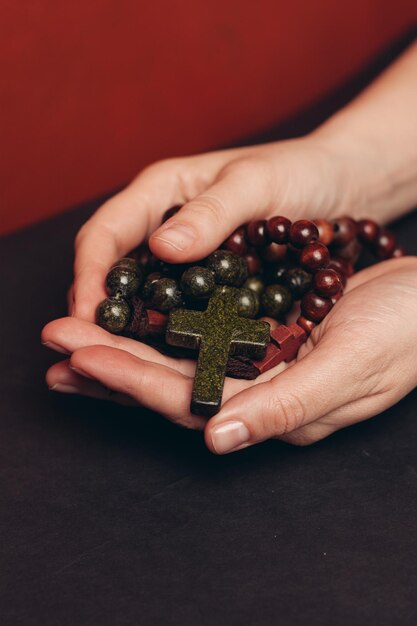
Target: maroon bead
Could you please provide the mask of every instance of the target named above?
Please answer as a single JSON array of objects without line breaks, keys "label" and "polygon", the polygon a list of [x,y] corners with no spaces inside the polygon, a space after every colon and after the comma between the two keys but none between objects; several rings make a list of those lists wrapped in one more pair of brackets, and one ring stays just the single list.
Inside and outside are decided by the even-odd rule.
[{"label": "maroon bead", "polygon": [[[353,275],[354,274],[354,270],[353,266],[350,262],[345,259],[336,256],[331,259],[333,263],[334,262],[343,270],[347,277],[349,277]],[[331,269],[335,269],[334,267]]]},{"label": "maroon bead", "polygon": [[374,244],[379,236],[380,231],[380,227],[375,221],[368,219],[364,219],[357,222],[358,237],[363,243],[368,244]]},{"label": "maroon bead", "polygon": [[291,244],[287,244],[287,260],[289,264],[299,265],[300,259],[301,249],[295,247]]},{"label": "maroon bead", "polygon": [[382,228],[376,240],[375,245],[375,252],[379,259],[383,260],[390,258],[397,246],[396,238],[392,233]]},{"label": "maroon bead", "polygon": [[282,216],[271,217],[267,222],[266,227],[268,235],[271,241],[280,244],[284,244],[288,242],[289,238],[289,233],[291,225],[291,221],[286,218]]},{"label": "maroon bead", "polygon": [[164,214],[162,219],[162,223],[166,222],[169,219],[175,215],[182,207],[182,205],[177,205],[168,209]]},{"label": "maroon bead", "polygon": [[257,220],[250,222],[246,225],[246,237],[248,242],[252,245],[258,247],[265,245],[267,242],[266,220]]},{"label": "maroon bead", "polygon": [[312,331],[316,326],[316,323],[308,319],[303,316],[299,316],[296,322],[305,332],[308,335],[310,335]]},{"label": "maroon bead", "polygon": [[145,270],[149,271],[157,266],[158,262],[156,258],[151,252],[149,248],[146,244],[142,244],[132,252],[131,256],[135,259],[139,266]]},{"label": "maroon bead", "polygon": [[245,255],[248,250],[248,247],[245,236],[245,227],[240,227],[232,233],[225,241],[222,246],[223,248],[232,252],[237,255],[241,256]]},{"label": "maroon bead", "polygon": [[307,245],[301,252],[300,257],[300,262],[303,268],[309,271],[315,271],[326,268],[330,261],[330,255],[327,246],[317,241]]},{"label": "maroon bead", "polygon": [[341,265],[337,260],[333,259],[331,259],[327,269],[331,269],[337,272],[341,280],[343,288],[346,285],[347,281],[347,276]]},{"label": "maroon bead", "polygon": [[331,222],[333,226],[334,234],[332,245],[336,247],[344,247],[357,236],[357,224],[352,218],[345,216],[339,218],[335,219]]},{"label": "maroon bead", "polygon": [[397,246],[391,254],[391,258],[400,258],[404,256],[406,256],[406,252],[404,248],[401,246]]},{"label": "maroon bead", "polygon": [[314,288],[317,294],[322,296],[329,297],[335,296],[337,294],[342,290],[342,283],[340,275],[336,271],[332,269],[322,269],[317,272],[314,276],[313,283]]},{"label": "maroon bead", "polygon": [[287,246],[282,244],[271,243],[262,250],[261,253],[263,259],[269,262],[277,262],[282,260],[285,258],[287,251]]},{"label": "maroon bead", "polygon": [[353,238],[346,246],[337,249],[337,257],[341,258],[354,264],[358,259],[362,251],[363,246],[358,240],[357,238]]},{"label": "maroon bead", "polygon": [[323,320],[329,312],[333,305],[332,301],[328,298],[318,295],[313,290],[305,294],[301,301],[301,312],[304,317],[317,323]]},{"label": "maroon bead", "polygon": [[319,234],[319,241],[323,243],[323,244],[327,246],[331,244],[333,240],[334,236],[334,232],[333,225],[329,221],[322,219],[317,219],[312,221],[316,226],[318,230]]},{"label": "maroon bead", "polygon": [[315,224],[308,220],[298,220],[292,224],[289,233],[290,243],[296,247],[301,248],[312,242],[317,240],[319,236],[319,232]]},{"label": "maroon bead", "polygon": [[250,275],[254,275],[260,273],[262,265],[259,257],[256,253],[250,252],[244,256],[244,257],[247,263],[248,269],[248,274]]},{"label": "maroon bead", "polygon": [[342,297],[343,293],[343,291],[340,291],[340,292],[331,297],[332,304],[335,305],[338,300]]}]

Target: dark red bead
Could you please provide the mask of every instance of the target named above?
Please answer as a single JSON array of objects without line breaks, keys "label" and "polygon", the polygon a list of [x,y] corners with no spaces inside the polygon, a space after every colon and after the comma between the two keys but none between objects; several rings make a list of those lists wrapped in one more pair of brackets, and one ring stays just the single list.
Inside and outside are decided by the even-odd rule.
[{"label": "dark red bead", "polygon": [[357,222],[358,237],[363,243],[370,244],[374,244],[379,236],[380,231],[380,227],[375,221],[368,219],[364,219]]},{"label": "dark red bead", "polygon": [[308,335],[310,335],[312,331],[316,326],[317,324],[311,320],[306,318],[303,316],[299,316],[296,322],[305,332]]},{"label": "dark red bead", "polygon": [[[334,262],[343,270],[347,277],[351,277],[354,273],[354,269],[351,263],[345,259],[336,256],[331,259],[333,263]],[[333,267],[332,269],[337,269]]]},{"label": "dark red bead", "polygon": [[135,259],[139,266],[145,270],[149,271],[157,267],[158,261],[154,255],[151,252],[149,248],[146,244],[143,244],[137,248],[133,251],[131,256]]},{"label": "dark red bead", "polygon": [[358,240],[357,238],[353,238],[346,246],[337,249],[337,257],[341,258],[354,264],[358,259],[362,251],[363,246]]},{"label": "dark red bead", "polygon": [[342,297],[343,293],[343,291],[341,291],[330,298],[332,302],[334,306],[338,300]]},{"label": "dark red bead", "polygon": [[248,269],[248,274],[250,275],[254,275],[260,273],[262,265],[259,257],[256,253],[250,252],[244,255],[244,257],[247,263]]},{"label": "dark red bead", "polygon": [[344,247],[357,236],[357,224],[352,218],[345,216],[339,218],[335,219],[331,222],[333,226],[334,234],[332,245],[336,247]]},{"label": "dark red bead", "polygon": [[382,228],[375,242],[375,252],[379,259],[383,259],[382,260],[390,258],[397,246],[396,238],[392,233]]},{"label": "dark red bead", "polygon": [[314,276],[313,282],[314,288],[317,294],[321,296],[332,297],[341,292],[342,288],[342,282],[339,274],[335,270],[326,268],[318,271]]},{"label": "dark red bead", "polygon": [[248,247],[245,236],[245,227],[240,227],[232,233],[225,241],[222,246],[223,248],[232,252],[237,255],[241,256],[245,255],[248,250]]},{"label": "dark red bead", "polygon": [[266,227],[269,238],[271,241],[280,244],[284,244],[288,242],[289,238],[289,233],[291,225],[291,221],[286,218],[282,216],[271,217],[267,222]]},{"label": "dark red bead", "polygon": [[319,232],[317,226],[312,222],[308,220],[298,220],[291,225],[289,235],[290,243],[296,247],[301,248],[312,242],[317,240],[319,236]]},{"label": "dark red bead", "polygon": [[287,253],[287,246],[283,244],[271,243],[261,250],[260,252],[263,259],[269,262],[277,262],[282,261],[285,257]]},{"label": "dark red bead", "polygon": [[169,219],[175,215],[182,207],[182,205],[177,205],[168,209],[164,214],[162,219],[162,223],[166,222]]},{"label": "dark red bead", "polygon": [[330,261],[330,255],[327,246],[317,241],[309,244],[304,248],[303,248],[300,254],[300,262],[303,268],[313,272],[327,267]]},{"label": "dark red bead", "polygon": [[397,246],[391,254],[391,258],[400,258],[404,256],[406,256],[406,252],[404,248],[401,246]]},{"label": "dark red bead", "polygon": [[331,269],[337,272],[341,280],[343,288],[346,285],[347,281],[347,277],[346,273],[339,262],[335,259],[331,259],[327,269]]},{"label": "dark red bead", "polygon": [[327,246],[331,244],[333,240],[334,236],[334,232],[333,225],[329,221],[322,219],[317,219],[312,221],[318,229],[319,235],[319,241],[323,243],[323,244]]},{"label": "dark red bead", "polygon": [[266,224],[266,220],[258,220],[250,222],[246,226],[246,237],[248,242],[252,245],[258,247],[265,245],[268,241],[267,237]]},{"label": "dark red bead", "polygon": [[323,320],[329,312],[333,305],[332,301],[328,298],[320,296],[313,291],[311,291],[304,295],[301,301],[301,312],[304,317],[317,323]]}]

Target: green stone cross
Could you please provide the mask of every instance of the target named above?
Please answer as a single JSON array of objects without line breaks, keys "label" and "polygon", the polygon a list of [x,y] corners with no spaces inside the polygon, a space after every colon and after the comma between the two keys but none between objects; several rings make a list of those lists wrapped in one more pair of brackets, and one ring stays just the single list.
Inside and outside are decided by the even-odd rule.
[{"label": "green stone cross", "polygon": [[226,367],[229,356],[242,355],[257,359],[263,359],[269,340],[270,330],[269,323],[238,317],[238,303],[239,289],[219,285],[210,299],[205,312],[183,309],[173,310],[170,314],[165,341],[170,345],[195,349],[200,349],[192,395],[191,412],[197,415],[211,416],[219,411],[221,403]]}]

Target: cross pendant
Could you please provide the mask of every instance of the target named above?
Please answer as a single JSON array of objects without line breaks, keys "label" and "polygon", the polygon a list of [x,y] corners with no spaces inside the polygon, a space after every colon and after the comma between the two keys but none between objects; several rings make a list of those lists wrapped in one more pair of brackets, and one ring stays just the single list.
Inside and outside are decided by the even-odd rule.
[{"label": "cross pendant", "polygon": [[269,323],[238,317],[238,304],[239,290],[232,287],[218,286],[210,299],[205,312],[183,309],[173,310],[170,314],[166,335],[166,342],[171,345],[199,350],[198,360],[191,401],[191,413],[211,417],[220,410],[226,367],[229,356],[236,355],[246,356],[256,359],[263,359],[269,339],[270,329]]}]

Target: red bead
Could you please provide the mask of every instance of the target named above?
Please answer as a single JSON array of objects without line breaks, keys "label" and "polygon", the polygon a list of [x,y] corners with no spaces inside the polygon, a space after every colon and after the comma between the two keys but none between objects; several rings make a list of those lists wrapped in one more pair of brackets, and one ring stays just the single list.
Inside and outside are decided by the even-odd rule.
[{"label": "red bead", "polygon": [[132,258],[134,258],[140,267],[146,270],[150,270],[156,267],[158,263],[158,261],[154,255],[151,252],[149,248],[146,244],[142,244],[132,252]]},{"label": "red bead", "polygon": [[271,217],[267,222],[266,227],[268,236],[271,241],[280,244],[284,244],[288,242],[289,235],[289,231],[291,226],[291,221],[286,218],[282,216]]},{"label": "red bead", "polygon": [[301,312],[304,317],[318,323],[324,319],[331,309],[333,305],[332,301],[328,298],[320,296],[313,291],[309,291],[301,300]]},{"label": "red bead", "polygon": [[259,257],[256,253],[250,252],[244,256],[244,257],[247,263],[248,269],[248,274],[251,275],[259,274],[262,266],[261,261]]},{"label": "red bead", "polygon": [[396,238],[392,233],[384,229],[381,229],[380,233],[376,240],[375,245],[375,252],[379,259],[383,259],[382,260],[390,258],[397,246]]},{"label": "red bead", "polygon": [[319,241],[323,243],[324,245],[328,246],[333,240],[334,236],[334,232],[333,225],[329,221],[322,219],[317,219],[312,222],[317,226],[319,234]]},{"label": "red bead", "polygon": [[391,254],[391,258],[400,258],[404,256],[406,256],[406,252],[404,248],[401,246],[397,246]]},{"label": "red bead", "polygon": [[316,225],[312,222],[308,220],[298,220],[292,224],[289,233],[290,243],[296,247],[300,248],[305,246],[310,243],[317,240],[319,236],[319,232]]},{"label": "red bead", "polygon": [[[345,259],[335,256],[330,260],[336,264],[343,270],[347,277],[351,277],[354,273],[354,269],[351,263]],[[334,266],[332,269],[336,269]]]},{"label": "red bead", "polygon": [[353,238],[346,246],[337,249],[337,257],[349,261],[353,264],[357,261],[362,251],[363,246],[358,240],[357,238]]},{"label": "red bead", "polygon": [[312,330],[316,327],[316,323],[311,320],[306,318],[303,316],[299,316],[296,322],[305,332],[307,336],[311,334]]},{"label": "red bead", "polygon": [[339,262],[333,259],[331,259],[327,269],[331,269],[337,272],[341,280],[343,288],[346,285],[347,281],[347,276],[345,272],[342,268]]},{"label": "red bead", "polygon": [[357,222],[358,233],[358,237],[363,243],[370,244],[374,244],[379,236],[380,231],[380,227],[375,221],[368,219],[364,219]]},{"label": "red bead", "polygon": [[301,249],[295,247],[291,244],[287,244],[287,261],[291,264],[299,265],[300,259]]},{"label": "red bead", "polygon": [[314,276],[313,283],[315,291],[318,295],[323,296],[330,297],[334,296],[339,293],[342,289],[342,283],[341,279],[339,275],[335,270],[331,269],[322,269],[317,272]]},{"label": "red bead", "polygon": [[225,241],[222,246],[223,248],[232,252],[237,255],[241,256],[245,255],[248,250],[248,247],[245,236],[245,227],[240,227],[232,233]]},{"label": "red bead", "polygon": [[265,245],[267,242],[266,220],[256,220],[248,223],[246,227],[246,237],[248,242],[252,245],[257,247]]},{"label": "red bead", "polygon": [[334,231],[334,236],[332,244],[339,247],[343,247],[348,244],[351,240],[355,238],[357,234],[357,226],[355,221],[351,218],[345,216],[332,220],[332,223]]},{"label": "red bead", "polygon": [[282,244],[271,243],[262,250],[261,253],[263,259],[269,262],[278,262],[284,259],[286,255],[287,251],[287,246]]},{"label": "red bead", "polygon": [[309,271],[316,271],[327,267],[330,261],[330,255],[327,246],[317,241],[309,244],[301,251],[300,258],[300,262],[303,268]]},{"label": "red bead", "polygon": [[335,295],[331,297],[331,300],[332,302],[334,306],[338,300],[342,297],[343,293],[343,291],[340,291]]},{"label": "red bead", "polygon": [[162,223],[163,223],[175,215],[182,207],[182,205],[176,205],[167,210],[164,214],[162,219]]}]

